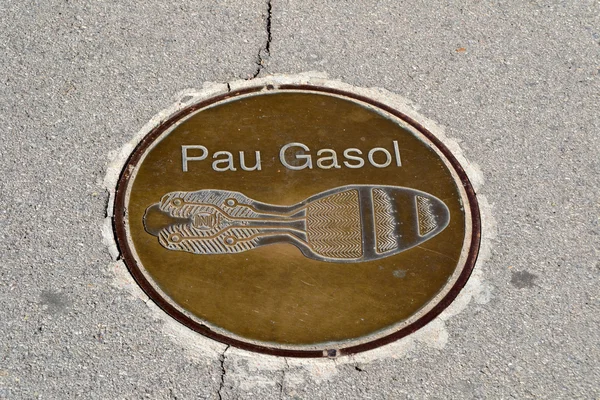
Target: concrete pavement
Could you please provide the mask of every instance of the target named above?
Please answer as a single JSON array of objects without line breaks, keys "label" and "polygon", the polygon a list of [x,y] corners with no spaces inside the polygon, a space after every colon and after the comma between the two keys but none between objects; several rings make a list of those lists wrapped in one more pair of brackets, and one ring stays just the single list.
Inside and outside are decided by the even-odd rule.
[{"label": "concrete pavement", "polygon": [[[331,1],[175,2],[52,2],[6,2],[0,6],[1,83],[0,88],[1,188],[0,192],[1,320],[0,398],[149,398],[153,399],[322,398],[596,398],[600,395],[599,340],[600,156],[600,5],[599,1],[551,2],[454,1],[434,6],[424,1],[337,2]],[[478,166],[485,181],[481,189],[496,224],[490,257],[481,267],[479,291],[458,315],[428,327],[418,338],[408,339],[382,351],[349,359],[307,361],[262,356],[215,344],[177,326],[141,295],[126,272],[112,257],[102,236],[108,196],[103,180],[115,155],[155,115],[175,102],[183,89],[201,88],[204,83],[258,78],[273,74],[293,74],[316,70],[336,80],[363,87],[379,87],[410,100],[421,115],[441,125],[446,135],[456,140],[470,161]]]}]

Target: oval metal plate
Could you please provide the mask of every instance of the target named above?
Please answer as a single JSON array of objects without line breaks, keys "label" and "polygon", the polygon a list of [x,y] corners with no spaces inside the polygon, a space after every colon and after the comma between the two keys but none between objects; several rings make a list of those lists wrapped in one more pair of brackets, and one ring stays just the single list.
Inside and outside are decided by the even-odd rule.
[{"label": "oval metal plate", "polygon": [[477,256],[480,234],[479,212],[474,191],[462,167],[448,149],[431,132],[401,112],[366,97],[329,88],[291,85],[277,87],[257,87],[217,96],[184,109],[152,130],[134,150],[119,180],[115,199],[114,226],[122,258],[139,285],[167,314],[203,335],[241,348],[276,355],[307,357],[337,356],[371,349],[410,334],[432,320],[454,299],[471,274]]}]

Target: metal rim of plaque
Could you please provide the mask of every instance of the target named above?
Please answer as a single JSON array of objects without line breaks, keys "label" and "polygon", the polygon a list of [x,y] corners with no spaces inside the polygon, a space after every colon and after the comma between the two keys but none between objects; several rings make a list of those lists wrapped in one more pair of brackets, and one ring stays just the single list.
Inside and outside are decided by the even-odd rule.
[{"label": "metal rim of plaque", "polygon": [[[122,259],[138,284],[157,305],[178,322],[207,337],[242,349],[274,355],[297,357],[333,357],[366,351],[395,341],[416,331],[434,319],[454,300],[469,278],[476,262],[480,240],[481,222],[476,194],[463,168],[443,142],[417,121],[389,105],[357,93],[326,87],[310,85],[287,84],[276,87],[268,85],[245,88],[212,97],[182,109],[162,122],[144,137],[131,154],[121,174],[115,193],[113,227]],[[127,210],[129,196],[136,172],[153,145],[171,132],[178,124],[205,109],[242,98],[290,92],[339,97],[364,106],[402,122],[433,149],[451,172],[464,209],[466,232],[461,255],[451,279],[429,303],[409,318],[385,330],[352,340],[312,344],[307,346],[255,341],[220,329],[197,317],[169,298],[145,270],[131,239]],[[402,186],[379,185],[375,182],[368,184],[345,185],[318,193],[293,205],[286,206],[261,202],[240,192],[215,188],[199,188],[195,191],[161,193],[154,204],[149,204],[144,216],[145,231],[155,237],[165,251],[178,251],[196,254],[236,254],[274,243],[287,243],[297,247],[306,258],[328,263],[347,263],[366,262],[395,255],[431,238],[444,230],[450,218],[449,212],[443,201],[430,194]],[[398,202],[415,205],[411,217],[416,221],[411,243],[403,243],[394,229],[401,222],[394,218]],[[167,226],[153,227],[145,222],[153,213],[173,220]],[[395,159],[388,150],[387,164],[400,161],[398,152]],[[372,165],[378,166],[372,158]]]}]

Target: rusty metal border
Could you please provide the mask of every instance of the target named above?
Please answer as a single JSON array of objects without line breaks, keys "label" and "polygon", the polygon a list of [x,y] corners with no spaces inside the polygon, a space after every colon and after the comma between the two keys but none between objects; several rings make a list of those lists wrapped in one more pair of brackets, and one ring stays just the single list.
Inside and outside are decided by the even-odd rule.
[{"label": "rusty metal border", "polygon": [[353,346],[319,350],[284,349],[246,342],[217,333],[205,325],[194,321],[165,300],[152,286],[142,273],[128,245],[124,218],[126,211],[126,191],[132,172],[139,162],[142,155],[161,134],[182,118],[202,108],[220,101],[246,94],[275,89],[273,85],[251,87],[216,96],[185,108],[174,114],[150,131],[138,144],[123,168],[116,187],[112,222],[118,248],[124,263],[140,287],[160,308],[176,320],[191,329],[211,339],[246,350],[277,356],[307,358],[334,357],[353,354],[373,349],[400,339],[420,329],[439,315],[454,300],[469,278],[474,268],[479,250],[481,235],[481,220],[476,194],[464,170],[458,161],[444,144],[423,126],[408,116],[384,104],[364,96],[338,89],[308,85],[285,84],[277,87],[278,91],[299,90],[343,96],[366,103],[392,114],[415,128],[434,144],[448,160],[460,178],[467,195],[472,218],[472,234],[469,252],[463,269],[457,280],[450,290],[435,306],[419,319],[405,327],[384,337]]}]

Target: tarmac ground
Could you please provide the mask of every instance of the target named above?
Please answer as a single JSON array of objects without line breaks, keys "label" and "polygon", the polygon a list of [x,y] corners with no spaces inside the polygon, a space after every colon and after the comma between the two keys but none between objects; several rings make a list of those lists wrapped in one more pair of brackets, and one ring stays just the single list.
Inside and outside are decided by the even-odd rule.
[{"label": "tarmac ground", "polygon": [[[258,398],[322,399],[527,398],[594,399],[600,397],[599,283],[600,259],[600,4],[597,0],[565,1],[452,1],[436,4],[417,0],[368,2],[284,1],[161,2],[152,0],[137,3],[51,0],[31,3],[8,1],[0,5],[0,80],[0,138],[2,142],[0,193],[0,296],[1,306],[0,398],[231,399]],[[105,230],[112,187],[106,184],[114,158],[156,114],[178,101],[186,89],[200,89],[208,82],[252,81],[276,74],[298,74],[308,72],[359,87],[376,87],[409,100],[418,114],[435,122],[444,135],[456,141],[481,178],[477,188],[485,207],[486,248],[470,291],[456,309],[412,336],[379,350],[354,357],[312,360],[264,356],[211,342],[176,324],[140,293],[121,263],[115,259]]]}]

